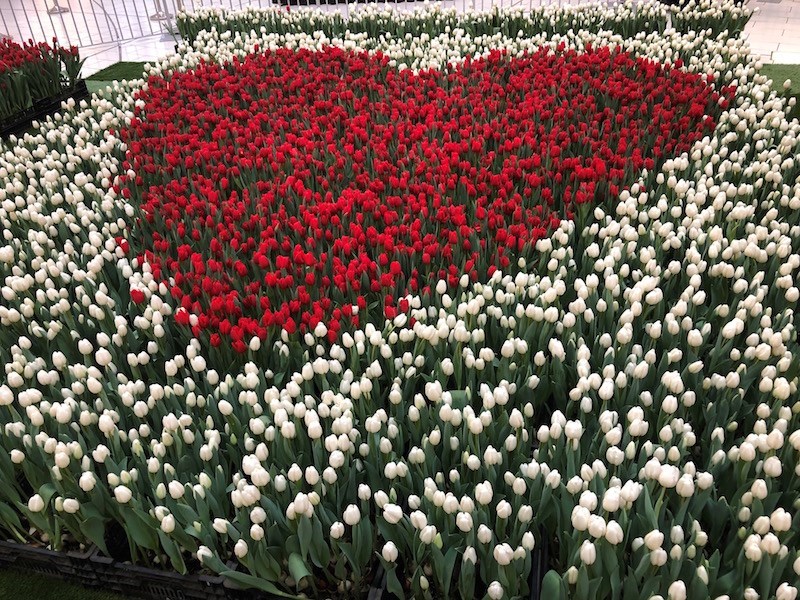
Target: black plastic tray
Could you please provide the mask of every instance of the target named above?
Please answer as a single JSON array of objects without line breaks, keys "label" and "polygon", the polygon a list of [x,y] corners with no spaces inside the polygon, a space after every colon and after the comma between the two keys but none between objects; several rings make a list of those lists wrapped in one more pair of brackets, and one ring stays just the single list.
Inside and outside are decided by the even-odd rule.
[{"label": "black plastic tray", "polygon": [[120,561],[103,556],[98,551],[88,557],[97,578],[105,589],[144,600],[224,600],[238,597],[235,590],[223,586],[224,577],[198,574],[182,574],[172,571],[164,571]]},{"label": "black plastic tray", "polygon": [[94,545],[83,551],[60,552],[27,544],[7,541],[0,541],[0,566],[12,568],[35,573],[48,577],[71,581],[89,586],[98,585],[95,573],[88,560],[95,551]]},{"label": "black plastic tray", "polygon": [[0,138],[7,138],[12,135],[19,135],[29,129],[34,120],[42,122],[49,116],[60,111],[62,102],[72,98],[77,102],[90,96],[88,89],[84,80],[80,80],[73,89],[53,97],[35,102],[32,107],[9,119],[0,121]]}]

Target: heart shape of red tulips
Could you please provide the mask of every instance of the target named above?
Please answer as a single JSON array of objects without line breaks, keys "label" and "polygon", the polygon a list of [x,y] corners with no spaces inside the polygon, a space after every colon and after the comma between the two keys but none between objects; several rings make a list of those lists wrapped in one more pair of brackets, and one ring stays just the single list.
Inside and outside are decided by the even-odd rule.
[{"label": "heart shape of red tulips", "polygon": [[611,49],[546,50],[513,59],[499,51],[445,71],[397,71],[387,57],[330,48],[320,52],[283,50],[254,54],[227,64],[202,64],[193,71],[152,78],[139,96],[145,105],[122,135],[128,146],[127,167],[137,175],[123,183],[123,192],[143,213],[131,237],[134,253],[149,262],[156,280],[166,282],[179,308],[176,318],[215,346],[226,340],[242,353],[253,336],[265,339],[278,328],[305,331],[324,323],[331,338],[366,318],[382,319],[408,307],[399,299],[409,293],[426,293],[442,279],[453,289],[465,273],[472,281],[489,276],[496,269],[511,270],[535,256],[535,242],[583,207],[611,206],[622,189],[664,159],[688,150],[694,141],[709,133],[726,102],[698,76]]}]

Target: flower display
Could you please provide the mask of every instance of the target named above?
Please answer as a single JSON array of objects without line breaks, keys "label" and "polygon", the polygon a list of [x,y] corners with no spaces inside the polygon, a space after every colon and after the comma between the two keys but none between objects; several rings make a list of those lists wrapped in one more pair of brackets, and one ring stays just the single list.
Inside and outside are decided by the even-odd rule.
[{"label": "flower display", "polygon": [[77,82],[83,62],[79,57],[77,47],[61,47],[54,38],[52,46],[46,43],[35,44],[31,41],[22,45],[16,43],[7,37],[0,41],[0,111],[0,121],[11,118],[28,108],[32,103],[58,95],[64,90],[71,90]]},{"label": "flower display", "polygon": [[[366,7],[348,20],[309,11],[207,12],[180,21],[198,30],[180,51],[148,69],[149,79],[115,86],[59,114],[0,151],[0,337],[0,474],[0,526],[5,537],[62,547],[92,543],[111,556],[106,531],[122,527],[129,559],[186,572],[198,563],[240,585],[275,594],[357,598],[383,568],[388,589],[400,597],[524,598],[540,583],[545,598],[794,598],[800,573],[800,403],[800,351],[795,313],[800,297],[800,123],[786,117],[793,104],[767,80],[736,33],[746,16],[734,5],[692,5],[687,14],[709,12],[714,26],[660,25],[669,10],[653,2],[634,12],[629,5],[470,14],[431,8],[409,15]],[[354,254],[373,261],[362,291],[335,288],[333,243],[325,235],[350,236]],[[545,118],[538,99],[568,92],[573,117]],[[386,190],[428,183],[423,168],[432,168],[430,203]],[[398,228],[405,218],[431,238],[420,253]],[[543,582],[531,581],[534,557],[545,548],[549,557]],[[595,191],[578,203],[575,185],[586,168]],[[275,291],[263,279],[276,267],[293,283]],[[442,238],[437,232],[455,227],[461,210],[470,235]],[[529,229],[524,210],[541,207],[545,230]],[[421,136],[401,154],[398,146],[422,119]],[[285,301],[289,311],[267,325],[260,319]],[[583,142],[608,164],[602,178],[592,155],[577,148]],[[618,127],[591,129],[612,113],[623,115]],[[218,329],[223,316],[243,329],[233,337]],[[522,247],[497,236],[517,224]],[[213,300],[233,291],[241,303],[214,307]],[[540,177],[537,194],[523,195],[527,175]],[[571,164],[565,167],[558,135],[568,136]],[[463,241],[481,248],[468,269]],[[293,312],[302,285],[313,302]],[[504,157],[497,167],[480,162],[491,150]],[[497,130],[504,121],[517,128],[518,141]],[[445,167],[466,180],[448,189]],[[516,166],[539,152],[543,166]],[[486,221],[472,214],[486,194]],[[461,139],[483,141],[481,149],[461,148]],[[468,185],[487,187],[471,201]],[[650,18],[654,27],[625,33]],[[245,329],[246,318],[269,330]],[[422,268],[426,245],[435,259]],[[652,91],[664,102],[648,107]]]},{"label": "flower display", "polygon": [[452,293],[465,273],[471,281],[484,280],[496,269],[516,273],[518,260],[530,261],[537,241],[566,219],[617,196],[636,172],[650,168],[714,129],[713,117],[727,105],[700,77],[605,49],[577,52],[540,52],[511,60],[499,52],[449,71],[397,72],[386,57],[358,55],[331,48],[315,53],[289,50],[256,54],[222,67],[216,63],[160,80],[151,78],[146,91],[137,96],[145,104],[122,137],[129,147],[135,182],[122,192],[145,212],[132,250],[151,267],[155,279],[168,285],[179,310],[176,319],[188,326],[190,313],[198,316],[192,332],[218,346],[227,337],[237,352],[244,353],[253,337],[266,341],[270,329],[306,332],[322,326],[333,343],[342,329],[358,325],[369,306],[377,323],[407,310],[406,293],[432,294],[430,281],[443,281]]}]

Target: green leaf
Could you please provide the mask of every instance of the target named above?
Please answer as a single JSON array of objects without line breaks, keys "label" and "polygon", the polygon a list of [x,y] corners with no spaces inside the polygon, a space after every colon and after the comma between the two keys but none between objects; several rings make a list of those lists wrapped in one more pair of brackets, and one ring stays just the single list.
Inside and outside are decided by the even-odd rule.
[{"label": "green leaf", "polygon": [[549,600],[565,600],[566,596],[560,576],[556,571],[551,569],[545,575],[542,582],[541,594],[541,598]]},{"label": "green leaf", "polygon": [[303,578],[312,576],[308,568],[304,559],[300,554],[293,553],[289,556],[288,563],[289,572],[298,586]]},{"label": "green leaf", "polygon": [[196,521],[200,521],[199,516],[195,510],[187,504],[181,503],[176,503],[171,509],[177,518],[179,522],[190,524]]},{"label": "green leaf", "polygon": [[323,533],[321,522],[316,517],[313,521],[313,531],[312,540],[310,548],[310,555],[312,560],[316,566],[327,570],[331,561],[327,538]]},{"label": "green leaf", "polygon": [[658,521],[657,517],[655,513],[653,502],[648,487],[644,485],[644,503],[645,515],[648,520],[649,524],[654,528],[658,528]]},{"label": "green leaf", "polygon": [[340,542],[338,545],[339,549],[349,562],[351,567],[351,568],[347,570],[353,570],[356,577],[360,577],[361,573],[361,567],[357,560],[357,556],[352,544]]},{"label": "green leaf", "polygon": [[0,520],[5,523],[10,525],[19,530],[24,529],[17,513],[8,505],[4,503],[0,503]]},{"label": "green leaf", "polygon": [[301,515],[298,522],[298,537],[303,561],[307,558],[312,541],[313,535],[311,519]]},{"label": "green leaf", "polygon": [[[462,598],[474,598],[475,578],[475,565],[469,561],[462,561],[458,584],[458,589]],[[399,595],[398,598],[403,598],[403,595]],[[542,596],[544,598],[548,598],[550,597]]]},{"label": "green leaf", "polygon": [[139,515],[139,511],[133,510],[131,511],[123,511],[123,517],[125,521],[126,529],[129,535],[137,545],[152,550],[158,550],[158,541],[155,528]]},{"label": "green leaf", "polygon": [[575,597],[583,600],[587,600],[591,597],[590,592],[590,586],[588,572],[588,567],[581,566],[578,571],[578,578],[576,586],[576,593]]},{"label": "green leaf", "polygon": [[459,554],[457,547],[453,546],[448,551],[444,558],[444,576],[442,580],[444,591],[444,596],[449,598],[450,592],[450,587],[452,582],[455,564],[455,562]]},{"label": "green leaf", "polygon": [[162,547],[169,557],[172,565],[175,570],[182,574],[185,574],[187,570],[182,554],[180,550],[175,543],[167,534],[160,530],[158,530],[158,536]]},{"label": "green leaf", "polygon": [[363,570],[369,562],[374,547],[373,538],[373,529],[371,524],[367,519],[363,519],[353,528],[355,552],[355,556],[358,561],[359,569]]},{"label": "green leaf", "polygon": [[219,574],[232,581],[245,587],[258,589],[267,593],[286,598],[297,598],[296,596],[288,594],[280,590],[274,585],[268,581],[251,575],[231,570],[222,570]]},{"label": "green leaf", "polygon": [[52,498],[57,492],[55,486],[51,484],[45,484],[40,487],[38,492],[44,501],[45,506],[47,506]]},{"label": "green leaf", "polygon": [[387,590],[391,593],[398,598],[404,598],[406,595],[401,583],[397,576],[395,567],[390,570],[386,571],[387,575]]},{"label": "green leaf", "polygon": [[80,527],[82,532],[107,556],[109,555],[105,541],[105,525],[103,519],[99,515],[95,516],[90,516],[81,522]]}]

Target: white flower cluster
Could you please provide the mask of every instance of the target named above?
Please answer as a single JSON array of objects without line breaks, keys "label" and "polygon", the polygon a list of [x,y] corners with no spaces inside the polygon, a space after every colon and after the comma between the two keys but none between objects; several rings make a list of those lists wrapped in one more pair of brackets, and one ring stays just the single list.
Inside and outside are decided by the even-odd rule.
[{"label": "white flower cluster", "polygon": [[[5,368],[0,380],[0,471],[7,482],[0,528],[23,536],[31,526],[57,546],[56,531],[103,546],[97,526],[115,520],[125,526],[135,547],[163,550],[178,569],[189,551],[217,572],[234,556],[243,571],[278,588],[311,590],[310,564],[324,570],[343,593],[362,582],[376,551],[395,586],[426,598],[486,590],[492,599],[527,591],[531,554],[537,546],[559,540],[545,584],[553,594],[610,597],[621,589],[635,597],[796,597],[800,555],[796,532],[800,518],[800,348],[795,320],[800,286],[800,124],[787,119],[788,103],[769,86],[741,41],[717,33],[666,31],[626,38],[612,31],[566,28],[551,36],[472,35],[464,28],[399,37],[357,32],[329,38],[312,13],[282,17],[306,31],[198,33],[195,43],[150,70],[161,74],[262,49],[338,47],[387,53],[399,67],[438,68],[500,48],[515,56],[543,45],[612,45],[704,74],[718,85],[736,85],[736,98],[712,134],[631,185],[611,210],[595,207],[582,228],[568,221],[536,246],[540,257],[514,277],[497,272],[487,281],[473,284],[464,275],[457,295],[441,285],[430,298],[408,297],[411,309],[379,329],[369,324],[329,345],[322,330],[268,348],[252,343],[249,362],[236,373],[174,323],[168,289],[125,252],[136,211],[117,190],[118,176],[131,175],[117,132],[133,116],[135,87],[115,87],[58,115],[34,134],[2,148],[0,155],[0,276],[0,357]],[[592,20],[599,8],[545,11],[554,26]],[[432,10],[429,30],[452,16]],[[146,294],[144,305],[129,301],[133,288]],[[412,17],[365,11],[398,22]],[[234,15],[258,23],[259,12]]]}]

